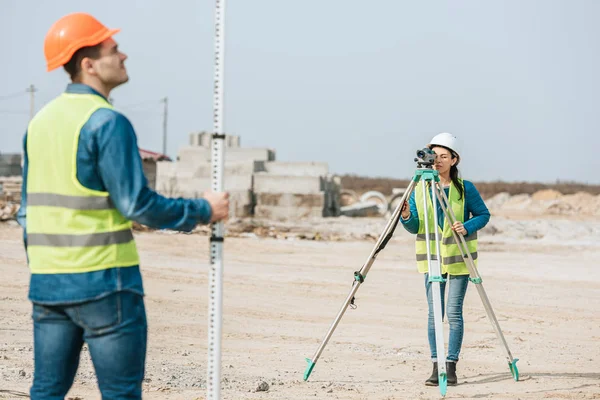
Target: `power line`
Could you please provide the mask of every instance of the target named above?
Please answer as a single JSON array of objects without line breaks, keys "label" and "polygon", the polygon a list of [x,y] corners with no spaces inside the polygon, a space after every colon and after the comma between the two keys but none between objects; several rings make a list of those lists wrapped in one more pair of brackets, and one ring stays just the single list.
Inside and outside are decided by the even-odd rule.
[{"label": "power line", "polygon": [[128,110],[126,114],[129,115],[129,114],[136,115],[150,115],[159,116],[163,115],[158,111],[144,110]]},{"label": "power line", "polygon": [[4,109],[0,109],[0,114],[13,114],[26,115],[29,113],[26,111],[14,110]]},{"label": "power line", "polygon": [[147,107],[151,106],[152,105],[157,105],[163,103],[164,99],[159,99],[161,100],[148,100],[136,103],[126,105],[117,107],[120,109],[129,109],[134,108],[145,105]]},{"label": "power line", "polygon": [[[29,84],[31,85],[23,91],[1,96],[0,97],[0,101],[13,99],[19,97],[23,96],[27,93],[31,94],[30,95],[30,110],[29,112],[30,120],[33,119],[35,112],[35,94],[38,90],[33,84]],[[21,114],[21,111],[5,110],[1,110],[0,112],[4,114]]]},{"label": "power line", "polygon": [[11,94],[0,96],[0,101],[12,99],[17,97],[24,96],[26,93],[26,91],[22,91],[20,92],[16,92]]}]

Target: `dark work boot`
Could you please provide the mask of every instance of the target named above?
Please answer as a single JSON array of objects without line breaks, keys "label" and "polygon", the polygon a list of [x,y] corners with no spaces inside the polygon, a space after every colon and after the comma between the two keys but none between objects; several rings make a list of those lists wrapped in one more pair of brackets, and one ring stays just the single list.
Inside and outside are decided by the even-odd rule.
[{"label": "dark work boot", "polygon": [[447,382],[448,386],[455,386],[457,385],[456,366],[456,362],[446,362]]},{"label": "dark work boot", "polygon": [[438,386],[439,382],[438,377],[438,363],[434,361],[433,366],[433,370],[431,376],[426,380],[425,384],[428,386]]}]

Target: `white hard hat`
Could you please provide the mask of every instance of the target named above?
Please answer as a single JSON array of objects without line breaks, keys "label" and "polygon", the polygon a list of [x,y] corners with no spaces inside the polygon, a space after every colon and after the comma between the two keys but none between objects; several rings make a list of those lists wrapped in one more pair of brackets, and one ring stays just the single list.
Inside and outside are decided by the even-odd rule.
[{"label": "white hard hat", "polygon": [[439,145],[447,148],[451,150],[457,154],[458,158],[457,165],[460,160],[460,148],[458,139],[453,135],[447,132],[443,132],[438,134],[432,138],[428,146],[430,148],[434,145]]}]

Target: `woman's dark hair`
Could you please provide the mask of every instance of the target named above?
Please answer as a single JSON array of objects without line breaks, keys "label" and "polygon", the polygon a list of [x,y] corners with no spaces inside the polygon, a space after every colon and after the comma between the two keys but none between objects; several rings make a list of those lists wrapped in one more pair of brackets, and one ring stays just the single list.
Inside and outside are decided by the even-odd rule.
[{"label": "woman's dark hair", "polygon": [[81,70],[81,61],[85,58],[97,59],[101,57],[100,56],[102,45],[103,44],[99,44],[94,46],[83,47],[78,50],[74,53],[72,57],[64,66],[64,68],[69,75],[71,79],[74,83],[78,80]]},{"label": "woman's dark hair", "polygon": [[[450,167],[450,177],[452,182],[453,182],[459,193],[459,199],[461,199],[464,193],[464,190],[463,185],[460,184],[459,179],[459,171],[456,165],[456,164]],[[439,145],[435,145],[431,146],[431,150],[432,149],[436,147],[440,147],[445,149],[449,151],[453,159],[458,159],[458,154],[452,150],[447,147]]]}]

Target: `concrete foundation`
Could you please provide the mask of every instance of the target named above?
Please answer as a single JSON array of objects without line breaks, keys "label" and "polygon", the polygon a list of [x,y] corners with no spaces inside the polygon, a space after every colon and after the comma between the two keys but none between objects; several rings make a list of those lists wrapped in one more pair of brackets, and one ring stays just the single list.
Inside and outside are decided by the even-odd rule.
[{"label": "concrete foundation", "polygon": [[[230,193],[231,210],[232,216],[240,217],[253,215],[260,218],[284,219],[340,215],[340,191],[341,183],[339,179],[328,174],[328,163],[316,162],[285,162],[275,161],[275,151],[268,148],[239,148],[239,137],[227,135],[224,165],[224,190]],[[211,188],[213,170],[211,164],[211,135],[205,132],[190,133],[190,145],[179,150],[178,162],[158,162],[156,170],[157,181],[156,188],[162,194],[173,197],[199,197]]]},{"label": "concrete foundation", "polygon": [[322,209],[325,205],[325,193],[311,194],[278,193],[256,193],[256,205],[259,206],[291,207],[310,208],[318,207]]},{"label": "concrete foundation", "polygon": [[292,176],[305,176],[320,177],[328,175],[328,164],[320,162],[294,162],[272,161],[264,162],[264,170],[268,173],[273,175]]},{"label": "concrete foundation", "polygon": [[[198,178],[191,178],[178,176],[175,178],[161,178],[157,181],[158,182],[157,190],[166,193],[170,191],[173,192],[200,195],[204,192],[211,190],[212,181],[210,177]],[[246,176],[228,176],[224,177],[224,191],[234,191],[251,190],[253,178],[251,174]]]},{"label": "concrete foundation", "polygon": [[277,206],[262,206],[256,205],[254,213],[256,218],[266,218],[276,220],[296,219],[307,218],[322,217],[323,211],[322,207],[299,207]]},{"label": "concrete foundation", "polygon": [[[225,156],[225,163],[241,161],[275,161],[275,151],[267,148],[233,148],[226,148],[224,152]],[[202,147],[188,147],[180,148],[178,161],[185,163],[188,165],[196,165],[211,161],[211,153],[210,148]]]},{"label": "concrete foundation", "polygon": [[254,191],[257,193],[288,193],[305,194],[318,193],[322,191],[322,178],[309,176],[290,176],[272,175],[264,173],[258,173],[254,175]]},{"label": "concrete foundation", "polygon": [[[212,167],[210,162],[206,162],[200,163],[193,163],[193,166],[189,163],[179,162],[173,167],[164,167],[166,168],[158,173],[168,176],[191,177],[201,178],[199,177],[212,177]],[[263,161],[238,161],[234,162],[226,163],[224,169],[224,176],[252,176],[255,172],[264,170]]]}]

